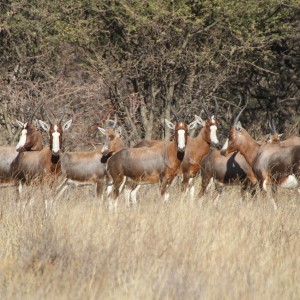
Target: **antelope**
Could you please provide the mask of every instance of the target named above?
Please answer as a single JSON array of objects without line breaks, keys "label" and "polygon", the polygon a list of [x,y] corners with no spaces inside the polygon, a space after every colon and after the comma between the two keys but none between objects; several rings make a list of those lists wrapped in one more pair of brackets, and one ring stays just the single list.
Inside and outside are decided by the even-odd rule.
[{"label": "antelope", "polygon": [[100,148],[87,152],[65,152],[61,159],[61,167],[62,175],[64,178],[57,190],[59,192],[56,198],[57,199],[61,196],[68,187],[68,186],[72,184],[76,186],[95,185],[96,196],[103,198],[103,187],[104,187],[107,174],[106,167],[106,162],[110,156],[124,147],[124,145],[121,136],[120,128],[116,128],[117,123],[117,119],[115,114],[115,120],[112,126],[104,128],[98,127],[99,130],[106,138],[104,145]]},{"label": "antelope", "polygon": [[267,193],[267,186],[271,184],[272,192],[272,198],[271,198],[274,210],[277,210],[277,206],[274,198],[276,194],[277,188],[279,186],[286,188],[295,188],[299,187],[300,173],[300,146],[287,146],[283,147],[279,144],[269,144],[259,145],[242,126],[238,119],[247,106],[248,100],[235,119],[229,135],[229,139],[222,148],[222,154],[226,154],[235,151],[239,151],[245,158],[248,163],[251,167],[258,181],[261,190]]},{"label": "antelope", "polygon": [[[216,134],[217,130],[217,121],[216,119],[218,107],[217,101],[215,99],[215,110],[214,115],[210,115],[204,105],[202,105],[207,117],[206,121],[203,121],[200,116],[195,115],[196,124],[203,126],[197,137],[194,138],[190,137],[187,143],[184,157],[180,166],[180,172],[183,176],[181,187],[181,191],[187,193],[189,190],[190,194],[190,199],[193,200],[194,196],[194,178],[198,173],[200,169],[202,159],[207,155],[210,149],[211,145],[215,146],[219,144],[219,141]],[[134,147],[146,146],[151,147],[159,143],[161,143],[164,141],[151,140],[153,141],[142,141]]]},{"label": "antelope", "polygon": [[281,139],[282,134],[279,134],[276,129],[274,122],[274,120],[270,121],[272,122],[269,121],[269,126],[271,133],[268,137],[267,139],[267,143],[279,143],[281,147],[282,146],[284,147],[289,146],[293,146],[300,145],[300,137],[296,136],[291,136],[285,140],[281,141],[280,137]]},{"label": "antelope", "polygon": [[188,190],[190,194],[190,200],[194,200],[194,192],[195,188],[194,183],[194,179],[198,173],[200,169],[202,160],[208,153],[211,147],[220,144],[217,135],[217,119],[216,121],[217,113],[217,103],[215,100],[215,114],[211,116],[205,108],[207,118],[204,122],[199,116],[195,116],[197,123],[203,126],[199,133],[197,137],[189,139],[186,149],[186,152],[182,163],[180,167],[183,178],[181,186],[181,191],[187,194]]},{"label": "antelope", "polygon": [[217,201],[222,191],[224,185],[228,185],[241,184],[241,190],[242,198],[244,198],[246,192],[249,186],[252,188],[251,194],[254,195],[255,191],[253,188],[257,184],[257,180],[254,174],[250,165],[248,164],[243,155],[238,152],[231,153],[225,156],[221,154],[219,150],[211,150],[204,158],[201,163],[201,188],[199,194],[199,199],[201,199],[208,190],[213,179],[215,181],[215,185],[218,195],[214,202],[217,204]]},{"label": "antelope", "polygon": [[[24,123],[16,119],[16,123],[21,129],[21,135],[18,144],[14,146],[4,146],[0,147],[0,183],[8,183],[7,187],[15,184],[12,182],[11,169],[11,164],[16,158],[19,152],[26,151],[39,151],[43,148],[42,141],[42,137],[40,132],[33,123],[33,119],[36,109],[28,121]],[[5,187],[7,185],[1,184],[1,187]]]},{"label": "antelope", "polygon": [[[136,184],[147,183],[160,183],[160,190],[161,196],[164,196],[164,200],[168,202],[169,194],[167,191],[175,176],[178,174],[180,165],[184,157],[186,148],[189,138],[188,131],[196,126],[196,121],[188,124],[177,119],[177,123],[175,125],[165,118],[165,122],[168,127],[175,132],[175,137],[173,141],[165,141],[155,144],[151,147],[127,148],[121,150],[115,154],[109,159],[107,164],[109,176],[112,182],[112,184],[107,189],[110,208],[116,208],[120,192],[124,186],[128,178]],[[140,184],[134,187],[139,188]],[[114,201],[113,204],[112,197]]]},{"label": "antelope", "polygon": [[61,170],[59,161],[62,144],[62,138],[63,134],[71,125],[72,119],[66,122],[62,125],[63,116],[59,122],[53,123],[49,120],[50,121],[50,125],[39,119],[40,126],[49,134],[49,138],[50,146],[44,147],[41,151],[20,152],[11,165],[11,170],[13,178],[19,183],[19,194],[23,193],[22,192],[22,183],[29,183],[33,180],[39,178],[37,179],[44,180],[48,175],[52,179],[51,184],[54,179],[52,175],[57,176],[60,174]]}]

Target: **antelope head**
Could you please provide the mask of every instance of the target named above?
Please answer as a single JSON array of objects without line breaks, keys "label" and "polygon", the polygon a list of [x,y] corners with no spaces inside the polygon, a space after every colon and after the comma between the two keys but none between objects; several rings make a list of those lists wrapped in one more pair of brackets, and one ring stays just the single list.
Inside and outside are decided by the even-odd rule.
[{"label": "antelope head", "polygon": [[268,135],[266,139],[266,143],[280,143],[280,141],[282,134],[279,134],[276,129],[273,118],[270,122],[270,119],[268,122],[269,128],[271,133],[269,134]]},{"label": "antelope head", "polygon": [[181,121],[177,121],[176,124],[174,124],[170,121],[166,119],[165,118],[165,122],[169,129],[176,131],[175,132],[175,141],[179,152],[183,153],[185,150],[189,133],[189,129],[190,130],[196,127],[197,123],[197,121],[194,121],[189,124],[188,124],[185,122]]},{"label": "antelope head", "polygon": [[249,139],[250,135],[248,133],[242,126],[239,120],[240,117],[243,112],[246,108],[248,103],[248,98],[244,107],[243,107],[235,119],[233,124],[230,130],[229,137],[224,144],[221,150],[221,154],[225,155],[235,151],[237,151],[244,145],[246,140]]},{"label": "antelope head", "polygon": [[101,151],[104,157],[105,156],[112,154],[120,150],[124,146],[121,138],[121,134],[122,132],[121,127],[116,128],[117,124],[117,117],[116,114],[113,123],[113,124],[110,128],[108,124],[109,124],[110,120],[108,120],[107,119],[105,128],[98,127],[98,129],[105,137],[105,141]]},{"label": "antelope head", "polygon": [[116,129],[112,128],[108,128],[106,129],[98,127],[99,131],[104,135],[105,135],[105,141],[103,146],[101,152],[103,155],[104,156],[108,156],[106,155],[112,154],[118,151],[122,148],[123,148],[123,143],[121,139],[121,128]]},{"label": "antelope head", "polygon": [[24,123],[18,120],[16,120],[16,122],[21,129],[21,135],[18,143],[16,146],[16,151],[20,152],[25,151],[32,150],[36,150],[37,147],[42,146],[37,144],[40,143],[41,138],[39,130],[36,127],[31,121],[27,122]]},{"label": "antelope head", "polygon": [[59,122],[52,122],[48,116],[48,118],[50,125],[45,122],[39,119],[39,123],[42,128],[49,134],[50,146],[52,153],[54,156],[58,156],[62,148],[62,140],[63,132],[64,132],[69,129],[72,123],[72,119],[69,120],[63,124],[62,123],[63,117],[65,113],[64,113]]},{"label": "antelope head", "polygon": [[21,128],[21,135],[18,143],[16,147],[16,151],[20,152],[24,151],[33,150],[39,150],[42,146],[41,141],[41,137],[40,133],[33,122],[33,119],[37,110],[37,109],[41,107],[39,104],[28,119],[28,120],[29,121],[24,123],[18,120],[16,120],[17,125]]},{"label": "antelope head", "polygon": [[195,114],[195,119],[199,125],[204,127],[205,131],[204,133],[205,135],[205,139],[208,144],[213,144],[211,145],[216,146],[220,143],[219,142],[217,135],[218,124],[217,119],[218,104],[216,98],[214,98],[215,104],[214,114],[212,115],[209,114],[207,109],[203,103],[201,105],[205,112],[207,120],[205,121],[200,117],[196,115]]}]

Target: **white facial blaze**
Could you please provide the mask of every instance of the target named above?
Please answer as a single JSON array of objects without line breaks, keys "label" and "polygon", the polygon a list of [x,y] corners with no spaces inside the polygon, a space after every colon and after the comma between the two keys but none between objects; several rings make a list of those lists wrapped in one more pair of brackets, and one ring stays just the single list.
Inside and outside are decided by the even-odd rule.
[{"label": "white facial blaze", "polygon": [[181,129],[179,130],[178,131],[178,149],[182,151],[185,149],[185,143],[186,145],[185,138],[185,130]]},{"label": "white facial blaze", "polygon": [[210,125],[210,138],[212,143],[214,144],[218,144],[219,142],[219,140],[218,140],[216,132],[217,132],[217,127],[216,125],[212,125],[211,127]]},{"label": "white facial blaze", "polygon": [[103,154],[106,150],[107,152],[108,146],[106,144],[102,147],[101,153]]},{"label": "white facial blaze", "polygon": [[52,152],[54,153],[58,153],[60,151],[60,147],[59,138],[60,134],[57,130],[57,125],[55,125],[54,128],[54,132],[52,134],[53,139],[52,146]]},{"label": "white facial blaze", "polygon": [[16,150],[18,150],[24,146],[26,142],[27,134],[27,130],[25,129],[23,129],[21,133],[21,136],[19,141],[16,147]]},{"label": "white facial blaze", "polygon": [[229,143],[229,139],[227,138],[221,150],[221,152],[225,152],[228,148]]}]

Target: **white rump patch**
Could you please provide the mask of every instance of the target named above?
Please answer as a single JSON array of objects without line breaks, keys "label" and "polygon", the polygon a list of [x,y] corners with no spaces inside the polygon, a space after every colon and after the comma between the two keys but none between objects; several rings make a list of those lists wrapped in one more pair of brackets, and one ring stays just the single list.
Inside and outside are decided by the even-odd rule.
[{"label": "white rump patch", "polygon": [[16,150],[18,150],[24,146],[26,142],[27,136],[27,130],[25,129],[23,129],[21,133],[21,136],[19,141],[16,147]]},{"label": "white rump patch", "polygon": [[299,186],[299,183],[295,175],[289,175],[285,181],[280,184],[281,187],[290,189],[295,188]]},{"label": "white rump patch", "polygon": [[214,144],[218,144],[219,142],[219,141],[217,137],[217,126],[215,125],[211,125],[210,128],[210,138],[212,143]]},{"label": "white rump patch", "polygon": [[179,150],[183,151],[185,148],[185,130],[181,129],[179,130],[178,131],[178,146]]}]

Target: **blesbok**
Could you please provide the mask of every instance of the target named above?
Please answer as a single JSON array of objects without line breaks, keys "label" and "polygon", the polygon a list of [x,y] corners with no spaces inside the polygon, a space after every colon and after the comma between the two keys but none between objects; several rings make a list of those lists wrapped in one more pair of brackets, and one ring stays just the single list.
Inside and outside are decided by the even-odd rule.
[{"label": "blesbok", "polygon": [[293,146],[300,145],[300,137],[296,136],[291,136],[284,140],[281,140],[281,138],[282,134],[279,134],[276,129],[276,127],[274,123],[274,120],[270,121],[269,122],[269,126],[271,133],[268,137],[267,139],[267,143],[273,143],[273,144],[277,143],[281,144],[279,145],[284,147],[288,146]]},{"label": "blesbok", "polygon": [[181,191],[186,193],[189,191],[190,196],[190,200],[194,200],[194,192],[195,188],[194,183],[194,179],[199,172],[203,158],[207,155],[211,147],[220,144],[217,135],[217,122],[216,118],[217,114],[217,105],[216,103],[215,111],[215,115],[209,115],[207,111],[206,112],[207,118],[204,122],[199,116],[195,116],[198,123],[203,126],[198,135],[194,138],[190,138],[187,145],[185,154],[184,158],[180,167],[183,177],[181,187]]},{"label": "blesbok", "polygon": [[106,162],[110,156],[124,147],[124,144],[121,135],[120,128],[116,128],[117,123],[116,114],[113,126],[108,127],[109,120],[107,120],[105,128],[98,127],[99,131],[106,137],[104,145],[93,151],[85,152],[68,152],[64,153],[61,159],[61,169],[63,180],[57,189],[58,193],[56,199],[60,198],[69,185],[82,186],[91,185],[95,185],[96,196],[103,198],[103,187],[104,189],[107,174],[106,167]]},{"label": "blesbok", "polygon": [[249,187],[252,188],[251,192],[252,196],[255,192],[254,187],[257,183],[257,180],[254,174],[250,165],[248,164],[243,155],[238,152],[230,153],[225,156],[221,154],[219,150],[211,150],[204,158],[201,163],[201,188],[199,194],[199,199],[201,199],[208,191],[210,184],[214,181],[216,189],[218,193],[217,197],[215,200],[215,204],[217,204],[217,200],[222,191],[224,185],[241,185],[241,190],[242,198],[244,198],[246,192]]},{"label": "blesbok", "polygon": [[22,183],[30,183],[34,179],[38,178],[42,180],[46,178],[53,184],[53,179],[52,175],[58,176],[61,172],[60,163],[60,154],[62,147],[62,142],[63,132],[67,130],[71,125],[72,119],[66,122],[62,125],[63,116],[59,122],[52,123],[49,118],[50,125],[43,121],[39,120],[40,126],[49,134],[49,138],[50,146],[46,146],[40,151],[21,152],[14,160],[11,165],[11,170],[13,178],[18,181],[19,185],[19,193],[23,192],[22,191]]},{"label": "blesbok", "polygon": [[[175,134],[173,141],[163,141],[162,143],[158,143],[150,147],[126,148],[119,151],[110,158],[107,163],[109,176],[112,182],[110,186],[108,186],[108,195],[110,208],[116,207],[119,195],[127,179],[137,184],[146,183],[160,183],[160,192],[166,202],[169,197],[168,188],[174,178],[178,173],[180,165],[184,157],[187,143],[189,139],[189,130],[195,127],[197,121],[188,124],[177,119],[177,123],[175,125],[165,118],[166,125],[172,130],[174,130]],[[139,188],[138,184],[135,188]]]},{"label": "blesbok", "polygon": [[258,181],[261,190],[267,191],[267,186],[270,185],[272,189],[272,201],[274,209],[276,210],[277,206],[274,198],[276,193],[277,187],[279,186],[287,188],[295,188],[299,187],[300,175],[300,146],[287,146],[283,147],[278,144],[269,144],[259,145],[242,126],[238,119],[247,106],[247,101],[244,107],[243,107],[238,115],[235,119],[230,131],[228,142],[224,146],[222,150],[222,154],[230,153],[238,150],[245,158],[248,163],[251,167]]},{"label": "blesbok", "polygon": [[[203,121],[199,116],[195,115],[196,123],[203,127],[195,138],[190,137],[186,146],[185,153],[184,157],[181,164],[179,173],[183,176],[181,187],[181,191],[186,193],[189,191],[190,195],[190,199],[193,200],[195,187],[194,186],[194,178],[198,173],[200,169],[202,159],[207,155],[210,149],[211,145],[215,146],[218,145],[219,141],[217,137],[217,118],[218,105],[215,99],[215,110],[213,115],[209,114],[207,109],[203,104],[202,107],[203,107],[207,117],[206,121]],[[151,147],[164,141],[153,140],[151,141],[142,141],[134,147],[146,146]]]},{"label": "blesbok", "polygon": [[[23,122],[16,120],[17,125],[22,129],[20,138],[18,144],[13,146],[4,146],[0,147],[0,179],[1,187],[9,186],[14,185],[11,174],[11,164],[16,158],[19,152],[26,151],[39,151],[43,148],[42,141],[42,136],[40,132],[32,122],[33,115],[28,122],[23,123]],[[7,184],[1,184],[5,182]]]}]

